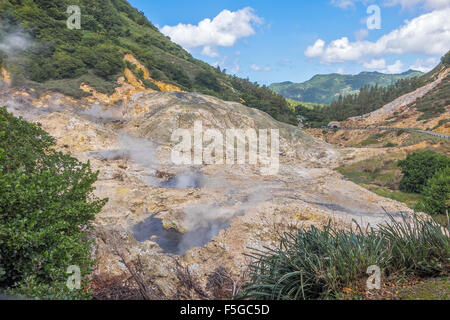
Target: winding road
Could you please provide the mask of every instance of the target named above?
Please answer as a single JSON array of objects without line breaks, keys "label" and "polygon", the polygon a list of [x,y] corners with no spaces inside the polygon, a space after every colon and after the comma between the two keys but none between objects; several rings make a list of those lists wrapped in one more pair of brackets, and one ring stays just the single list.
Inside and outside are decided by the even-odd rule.
[{"label": "winding road", "polygon": [[357,130],[378,131],[398,131],[413,132],[425,134],[432,136],[433,136],[450,140],[450,136],[449,135],[428,131],[418,129],[406,128],[401,128],[379,127],[376,128],[358,127],[338,128],[328,127],[305,127],[305,129],[311,129],[334,130],[332,131],[339,130]]}]

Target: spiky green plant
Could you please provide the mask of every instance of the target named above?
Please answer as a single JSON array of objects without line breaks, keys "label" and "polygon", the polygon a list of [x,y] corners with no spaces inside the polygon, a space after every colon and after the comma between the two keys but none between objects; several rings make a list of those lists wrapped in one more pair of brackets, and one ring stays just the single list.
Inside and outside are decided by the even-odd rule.
[{"label": "spiky green plant", "polygon": [[385,274],[400,272],[409,272],[421,275],[436,275],[442,273],[450,257],[448,230],[433,220],[414,215],[410,217],[404,217],[399,221],[390,216],[389,222],[376,228],[368,228],[364,229],[359,226],[350,230],[340,230],[330,223],[322,230],[313,227],[309,230],[299,230],[295,233],[285,233],[277,249],[267,248],[263,251],[254,250],[251,255],[253,261],[249,267],[249,284],[244,287],[239,298],[250,299],[320,299],[335,298],[343,288],[366,277],[367,268],[372,265],[378,265]]}]

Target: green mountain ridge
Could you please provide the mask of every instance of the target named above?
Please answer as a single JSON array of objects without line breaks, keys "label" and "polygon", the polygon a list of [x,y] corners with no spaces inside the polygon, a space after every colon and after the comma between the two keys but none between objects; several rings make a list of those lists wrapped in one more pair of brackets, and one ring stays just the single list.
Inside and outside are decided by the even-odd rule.
[{"label": "green mountain ridge", "polygon": [[386,87],[393,84],[399,80],[424,75],[419,71],[409,70],[400,74],[385,74],[378,72],[362,72],[356,75],[344,75],[335,73],[331,74],[316,75],[306,82],[300,83],[296,83],[288,81],[284,82],[272,84],[268,87],[275,92],[282,95],[286,98],[299,101],[312,103],[325,104],[329,104],[338,98],[339,95],[344,95],[355,94],[363,87],[369,85],[371,86],[376,85]]},{"label": "green mountain ridge", "polygon": [[[104,0],[100,1],[80,0],[25,0],[1,0],[0,5],[0,44],[11,44],[11,36],[23,35],[28,45],[22,52],[8,52],[4,50],[5,45],[0,46],[0,65],[12,73],[12,86],[18,88],[35,88],[39,92],[53,90],[78,98],[88,94],[79,89],[82,82],[103,93],[112,93],[117,85],[116,81],[126,66],[123,58],[125,54],[130,53],[149,69],[153,79],[177,85],[185,91],[198,92],[214,96],[224,100],[240,102],[250,107],[259,109],[266,112],[279,121],[295,124],[297,119],[285,99],[268,88],[228,74],[224,71],[192,57],[188,52],[165,36],[140,12],[134,8],[125,0]],[[81,30],[70,30],[67,26],[67,20],[71,14],[66,13],[67,8],[73,5],[79,6],[81,13]],[[145,86],[154,88],[148,81]]]}]

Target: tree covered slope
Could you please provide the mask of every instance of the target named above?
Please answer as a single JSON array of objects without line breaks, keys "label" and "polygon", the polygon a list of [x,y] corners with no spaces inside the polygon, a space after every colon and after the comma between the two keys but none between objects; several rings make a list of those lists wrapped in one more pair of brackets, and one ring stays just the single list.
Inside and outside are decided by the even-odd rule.
[{"label": "tree covered slope", "polygon": [[308,81],[301,83],[286,82],[270,84],[271,89],[287,98],[299,101],[316,103],[321,104],[329,104],[333,101],[340,95],[347,95],[357,93],[362,87],[376,85],[383,87],[393,84],[398,80],[420,76],[422,72],[410,70],[400,74],[385,74],[377,72],[362,72],[357,75],[343,75],[339,74],[317,75]]},{"label": "tree covered slope", "polygon": [[[265,111],[278,120],[295,124],[295,116],[284,98],[267,88],[225,73],[221,70],[194,58],[186,51],[159,32],[143,14],[134,8],[125,0],[101,0],[97,1],[85,0],[2,0],[0,4],[0,55],[0,65],[12,73],[12,85],[16,87],[30,86],[43,90],[53,89],[77,97],[85,95],[80,89],[81,83],[85,83],[102,93],[111,93],[117,85],[116,80],[123,72],[125,65],[122,57],[129,52],[150,70],[152,79],[175,85],[186,91],[195,91],[215,96],[225,100],[242,102],[248,106]],[[70,14],[65,12],[70,5],[78,5],[81,10],[81,30],[68,30],[66,23]],[[20,53],[12,49],[15,39],[20,39],[22,46]]]},{"label": "tree covered slope", "polygon": [[[429,72],[418,77],[408,78],[399,80],[395,83],[386,87],[378,86],[364,86],[355,94],[340,96],[329,105],[315,105],[311,107],[300,102],[294,107],[297,114],[302,116],[307,124],[314,126],[323,126],[332,121],[343,121],[351,117],[361,116],[379,109],[398,98],[404,95],[412,92],[436,80],[438,75],[450,67],[450,51],[441,59],[441,63]],[[422,113],[418,119],[419,121],[438,117],[445,112],[446,108],[450,103],[450,81],[448,75],[430,92],[416,101],[412,106]]]}]

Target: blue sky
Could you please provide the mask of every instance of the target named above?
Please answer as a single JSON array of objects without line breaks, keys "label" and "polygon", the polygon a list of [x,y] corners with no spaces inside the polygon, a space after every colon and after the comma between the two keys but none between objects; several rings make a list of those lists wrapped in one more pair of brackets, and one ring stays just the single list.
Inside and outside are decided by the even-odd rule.
[{"label": "blue sky", "polygon": [[[355,74],[364,71],[378,71],[390,73],[402,72],[412,68],[427,71],[439,62],[440,56],[450,49],[450,0],[324,0],[306,1],[302,0],[254,1],[169,0],[165,1],[131,0],[131,4],[144,13],[149,20],[196,57],[213,65],[219,65],[230,73],[264,84],[285,81],[301,82],[309,79],[316,74],[335,73]],[[368,29],[367,21],[376,11],[367,12],[368,6],[377,5],[380,11],[380,29]]]}]

